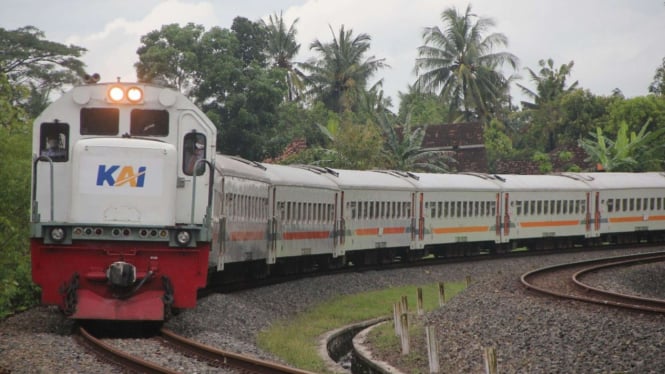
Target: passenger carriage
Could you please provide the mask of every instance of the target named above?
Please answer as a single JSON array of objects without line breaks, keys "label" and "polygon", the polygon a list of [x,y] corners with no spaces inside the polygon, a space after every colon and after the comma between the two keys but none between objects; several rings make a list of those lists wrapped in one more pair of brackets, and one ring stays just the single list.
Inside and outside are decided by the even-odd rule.
[{"label": "passenger carriage", "polygon": [[652,172],[650,173],[578,173],[590,187],[597,207],[594,211],[594,229],[603,242],[620,243],[637,242],[641,240],[655,241],[665,239],[665,172]]},{"label": "passenger carriage", "polygon": [[270,164],[264,164],[271,184],[270,192],[273,215],[269,237],[270,241],[267,264],[277,263],[282,271],[312,270],[317,265],[328,266],[335,262],[332,258],[337,258],[335,249],[338,244],[336,240],[336,226],[340,194],[339,187],[334,182],[320,174],[301,168]]},{"label": "passenger carriage", "polygon": [[422,218],[423,224],[422,243],[429,252],[440,256],[472,254],[480,248],[493,249],[502,242],[501,212],[500,205],[501,181],[495,176],[487,174],[435,174],[415,173],[418,178],[417,187],[422,197],[423,203],[423,211]]},{"label": "passenger carriage", "polygon": [[502,192],[501,200],[502,206],[502,240],[511,242],[512,247],[526,246],[533,249],[552,248],[559,246],[567,247],[593,236],[592,214],[594,207],[590,187],[576,175],[500,175]]},{"label": "passenger carriage", "polygon": [[239,276],[247,272],[261,272],[268,260],[269,240],[269,234],[272,212],[270,189],[272,188],[270,179],[266,174],[266,168],[261,164],[236,157],[217,155],[215,165],[216,171],[215,175],[214,210],[212,221],[213,239],[210,260],[211,266],[217,271],[224,271]]}]

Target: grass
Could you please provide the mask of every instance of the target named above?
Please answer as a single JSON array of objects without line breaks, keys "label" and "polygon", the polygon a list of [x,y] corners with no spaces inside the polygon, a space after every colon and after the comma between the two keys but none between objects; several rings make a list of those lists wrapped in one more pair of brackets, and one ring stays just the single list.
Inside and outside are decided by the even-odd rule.
[{"label": "grass", "polygon": [[[396,287],[359,294],[336,297],[325,302],[312,307],[306,311],[288,319],[277,321],[271,328],[260,333],[258,339],[258,345],[263,349],[271,352],[295,367],[321,373],[326,372],[324,362],[319,358],[318,351],[319,339],[326,332],[354,323],[382,316],[392,316],[393,304],[401,300],[402,296],[407,296],[410,311],[416,310],[417,294],[417,287],[423,288],[424,310],[432,310],[438,307],[438,283],[429,285]],[[446,300],[451,298],[465,287],[465,282],[445,283]]]}]

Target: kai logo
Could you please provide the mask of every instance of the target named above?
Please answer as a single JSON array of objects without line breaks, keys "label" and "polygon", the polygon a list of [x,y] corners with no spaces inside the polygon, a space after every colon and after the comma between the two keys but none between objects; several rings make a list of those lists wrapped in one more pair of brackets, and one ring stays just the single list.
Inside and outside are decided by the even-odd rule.
[{"label": "kai logo", "polygon": [[123,186],[136,187],[140,188],[144,187],[146,168],[145,166],[140,166],[136,171],[133,166],[107,165],[102,164],[98,166],[97,182],[96,186],[102,186],[106,183],[110,186],[118,187]]}]

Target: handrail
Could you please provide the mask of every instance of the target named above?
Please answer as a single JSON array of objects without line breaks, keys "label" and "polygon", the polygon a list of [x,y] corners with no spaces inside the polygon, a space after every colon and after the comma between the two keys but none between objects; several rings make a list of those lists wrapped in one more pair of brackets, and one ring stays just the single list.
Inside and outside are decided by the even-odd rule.
[{"label": "handrail", "polygon": [[196,198],[195,200],[196,192],[196,182],[198,175],[197,171],[199,163],[203,163],[207,164],[210,170],[209,182],[208,201],[206,209],[206,216],[203,218],[209,220],[211,215],[211,209],[213,192],[214,184],[214,168],[211,162],[204,159],[199,159],[195,164],[193,170],[192,200],[191,211],[191,216],[190,220],[192,225],[194,224],[195,207]]},{"label": "handrail", "polygon": [[36,223],[40,222],[40,217],[38,207],[38,202],[36,201],[37,187],[37,163],[40,161],[48,161],[50,166],[50,221],[54,221],[54,182],[53,163],[52,159],[48,156],[38,156],[33,162],[33,174],[32,197],[32,221]]}]

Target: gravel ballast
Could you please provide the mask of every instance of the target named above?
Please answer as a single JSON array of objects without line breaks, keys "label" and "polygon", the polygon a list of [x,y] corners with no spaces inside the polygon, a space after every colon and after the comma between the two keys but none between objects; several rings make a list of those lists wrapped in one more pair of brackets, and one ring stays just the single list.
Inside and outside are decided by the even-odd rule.
[{"label": "gravel ballast", "polygon": [[[276,359],[255,346],[256,335],[275,321],[291,316],[315,304],[341,294],[351,294],[401,285],[418,285],[436,282],[459,281],[470,275],[472,285],[444,306],[428,315],[428,320],[436,326],[440,347],[441,365],[445,372],[483,372],[481,350],[488,346],[496,347],[500,373],[525,372],[662,372],[665,368],[665,316],[617,311],[603,307],[550,299],[525,290],[518,277],[528,270],[559,263],[638,252],[622,250],[600,251],[494,260],[487,260],[387,271],[373,271],[312,278],[231,294],[216,294],[199,301],[197,308],[183,312],[167,323],[166,327],[207,344],[235,352],[248,353],[266,359]],[[81,373],[120,372],[116,368],[97,360],[74,341],[72,323],[61,316],[54,308],[38,307],[0,321],[0,374],[4,370],[13,373]],[[646,294],[665,296],[665,266],[652,264],[620,270],[615,277],[594,276],[593,282],[608,282],[615,288],[640,289]],[[202,367],[201,373],[210,369]]]}]

